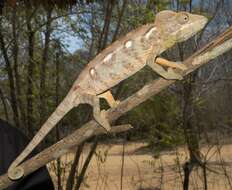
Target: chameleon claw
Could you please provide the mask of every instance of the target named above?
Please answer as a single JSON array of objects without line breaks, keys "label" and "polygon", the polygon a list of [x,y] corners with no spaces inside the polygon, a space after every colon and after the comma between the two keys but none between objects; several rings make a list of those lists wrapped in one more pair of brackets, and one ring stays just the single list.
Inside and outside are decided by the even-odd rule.
[{"label": "chameleon claw", "polygon": [[185,65],[180,61],[174,63],[177,63],[177,68],[183,71],[187,70],[188,69],[186,65]]},{"label": "chameleon claw", "polygon": [[16,181],[20,179],[24,176],[24,171],[23,167],[19,166],[16,167],[8,170],[8,175],[9,179],[14,180],[12,181]]}]

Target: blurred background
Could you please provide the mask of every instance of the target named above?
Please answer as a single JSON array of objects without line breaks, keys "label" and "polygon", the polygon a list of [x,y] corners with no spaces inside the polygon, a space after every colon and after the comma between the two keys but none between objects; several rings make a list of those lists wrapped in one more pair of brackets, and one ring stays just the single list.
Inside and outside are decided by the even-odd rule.
[{"label": "blurred background", "polygon": [[[232,159],[232,147],[231,143],[232,125],[232,51],[229,51],[170,87],[132,110],[117,120],[116,124],[132,124],[134,129],[124,134],[103,136],[93,138],[79,146],[71,153],[48,165],[55,185],[58,190],[87,189],[133,189],[140,190],[177,189],[232,189],[231,169]],[[137,27],[154,21],[156,13],[162,10],[169,9],[176,11],[186,11],[203,15],[209,19],[208,24],[198,35],[183,43],[177,44],[162,55],[170,60],[180,61],[185,59],[232,24],[232,0],[115,0],[91,1],[71,0],[63,1],[59,0],[39,1],[1,0],[0,33],[0,117],[13,124],[31,139],[69,90],[80,72],[90,60],[102,50],[114,41]],[[81,105],[70,112],[49,135],[41,144],[40,149],[49,146],[81,126],[93,117],[91,106]],[[145,68],[113,88],[112,92],[116,99],[122,100],[131,95],[138,90],[148,82],[159,77],[149,68]],[[106,101],[101,101],[101,108],[107,108]]]}]

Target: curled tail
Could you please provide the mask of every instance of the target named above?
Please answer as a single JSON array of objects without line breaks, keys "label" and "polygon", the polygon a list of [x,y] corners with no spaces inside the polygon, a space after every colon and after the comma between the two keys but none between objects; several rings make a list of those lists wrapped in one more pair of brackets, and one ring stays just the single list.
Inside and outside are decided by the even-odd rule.
[{"label": "curled tail", "polygon": [[56,109],[43,125],[23,151],[13,162],[10,166],[8,170],[8,174],[11,179],[14,179],[13,174],[14,176],[14,170],[34,149],[54,127],[73,107],[77,105],[78,104],[74,104],[75,97],[72,96],[72,94],[68,94],[65,98],[58,106]]}]

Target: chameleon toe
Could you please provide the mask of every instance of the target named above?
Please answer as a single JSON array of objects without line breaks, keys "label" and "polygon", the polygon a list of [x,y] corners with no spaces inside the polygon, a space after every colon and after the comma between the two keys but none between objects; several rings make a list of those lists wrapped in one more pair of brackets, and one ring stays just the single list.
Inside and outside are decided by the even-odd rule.
[{"label": "chameleon toe", "polygon": [[175,62],[178,63],[178,68],[183,71],[187,70],[189,68],[181,62]]}]

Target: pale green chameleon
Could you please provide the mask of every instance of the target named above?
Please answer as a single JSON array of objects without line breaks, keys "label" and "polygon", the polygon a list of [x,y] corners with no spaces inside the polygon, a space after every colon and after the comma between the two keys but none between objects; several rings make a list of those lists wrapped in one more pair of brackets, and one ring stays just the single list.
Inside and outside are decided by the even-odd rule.
[{"label": "pale green chameleon", "polygon": [[[120,82],[129,77],[147,65],[149,66],[162,77],[166,79],[182,79],[182,76],[174,72],[173,68],[177,68],[183,70],[187,69],[186,66],[180,63],[171,62],[159,57],[160,54],[178,42],[181,42],[187,40],[203,28],[207,22],[207,19],[203,16],[182,12],[177,13],[172,11],[167,10],[158,13],[154,23],[142,26],[135,30],[129,33],[124,37],[118,40],[113,43],[99,54],[87,65],[74,83],[72,88],[64,99],[48,119],[25,149],[11,165],[8,171],[9,177],[14,180],[21,178],[24,173],[22,168],[18,166],[41,141],[47,134],[72,108],[84,103],[89,104],[93,106],[93,115],[95,120],[103,127],[107,130],[110,130],[110,125],[106,117],[105,110],[100,111],[99,98],[105,98],[111,107],[117,106],[118,101],[115,101],[109,89],[116,85]],[[167,70],[163,68],[167,66]]]}]

